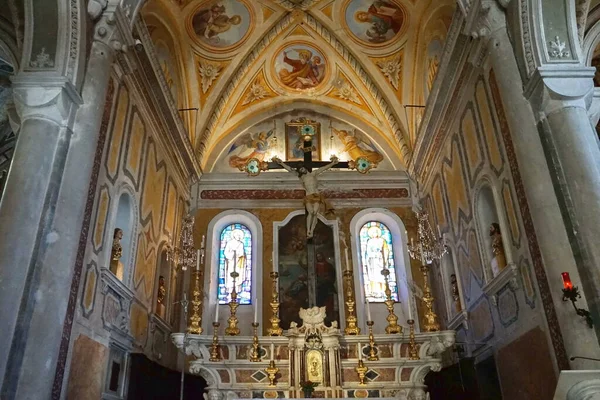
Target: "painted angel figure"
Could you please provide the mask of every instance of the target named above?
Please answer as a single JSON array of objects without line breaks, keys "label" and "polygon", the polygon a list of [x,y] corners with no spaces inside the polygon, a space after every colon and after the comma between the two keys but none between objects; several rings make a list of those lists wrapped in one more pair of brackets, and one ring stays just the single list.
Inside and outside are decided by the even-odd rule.
[{"label": "painted angel figure", "polygon": [[237,139],[232,145],[228,153],[229,154],[241,147],[243,147],[242,154],[248,149],[253,150],[247,156],[233,155],[229,158],[229,165],[234,168],[241,169],[242,171],[248,160],[254,158],[260,161],[264,161],[266,155],[270,148],[270,140],[275,131],[273,129],[267,132],[262,131],[257,134],[253,135],[249,133],[244,134]]},{"label": "painted angel figure", "polygon": [[348,153],[350,159],[355,160],[359,158],[365,158],[375,165],[379,164],[383,159],[383,155],[377,151],[377,148],[371,140],[359,131],[355,129],[352,133],[346,130],[339,130],[332,128],[333,131],[344,145],[344,152]]},{"label": "painted angel figure", "polygon": [[280,158],[273,158],[272,161],[278,164],[289,172],[297,173],[301,181],[305,191],[304,203],[307,213],[307,239],[312,239],[314,231],[317,225],[319,211],[326,215],[333,213],[333,209],[322,194],[318,189],[318,176],[335,166],[339,161],[337,157],[333,156],[330,163],[314,171],[310,172],[303,166],[295,169],[286,164]]}]

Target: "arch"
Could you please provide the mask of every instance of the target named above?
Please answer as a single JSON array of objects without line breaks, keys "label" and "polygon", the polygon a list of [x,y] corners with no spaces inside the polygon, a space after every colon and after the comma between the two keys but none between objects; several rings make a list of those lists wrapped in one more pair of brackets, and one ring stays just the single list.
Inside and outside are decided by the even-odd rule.
[{"label": "arch", "polygon": [[[406,321],[411,313],[416,317],[416,303],[409,282],[413,282],[410,259],[407,246],[408,238],[405,225],[398,215],[385,208],[368,208],[357,213],[350,222],[350,239],[353,260],[361,260],[359,234],[362,227],[369,221],[378,221],[384,223],[390,231],[392,240],[392,248],[395,254],[396,278],[400,307],[396,306],[396,310],[401,309],[403,316],[396,311],[400,324]],[[354,284],[356,289],[357,307],[357,316],[359,321],[366,321],[365,314],[365,308],[359,304],[365,299],[363,274],[356,272],[358,268],[354,267]],[[387,316],[387,310],[384,305],[375,304],[372,311],[376,322],[375,326],[385,326],[385,316]],[[352,262],[353,266],[357,266],[362,269],[362,261]],[[419,329],[419,320],[415,317],[415,328]],[[362,329],[367,328],[363,325]],[[376,324],[378,319],[380,323]]]},{"label": "arch", "polygon": [[[509,236],[508,224],[505,213],[502,206],[502,198],[498,192],[496,182],[488,176],[482,176],[475,186],[473,208],[473,212],[478,240],[478,244],[481,260],[484,267],[484,274],[486,282],[493,280],[505,266],[513,262]],[[502,241],[504,245],[505,265],[495,272],[493,271],[492,264],[494,260],[494,255],[492,249],[492,244],[493,240],[490,235],[490,226],[495,223],[499,224]]]},{"label": "arch", "polygon": [[[173,292],[173,288],[171,284],[173,280],[173,274],[167,254],[166,242],[164,242],[159,245],[158,255],[157,260],[155,281],[153,292],[153,302],[152,311],[164,321],[170,323],[171,308]],[[165,289],[161,294],[161,285]],[[159,302],[159,296],[162,296],[162,300]],[[161,283],[161,278],[163,278]]]},{"label": "arch", "polygon": [[[455,316],[465,308],[465,302],[463,293],[461,276],[457,258],[454,244],[450,242],[446,238],[446,244],[447,252],[440,261],[440,265],[442,277],[442,281],[445,297],[445,302],[448,318],[448,322],[452,321]],[[455,284],[458,292],[458,306],[456,301],[454,298],[455,294],[452,279],[453,274],[456,280]]]},{"label": "arch", "polygon": [[115,203],[111,218],[110,233],[105,239],[110,245],[105,246],[106,252],[106,261],[104,265],[109,266],[111,262],[111,254],[114,230],[118,228],[123,230],[123,237],[121,241],[123,252],[120,260],[123,264],[123,275],[121,280],[125,286],[130,287],[133,277],[134,272],[137,243],[138,214],[137,199],[134,191],[127,183],[122,183],[118,189],[115,198],[118,199]]},{"label": "arch", "polygon": [[[261,106],[261,110],[248,116],[245,120],[245,124],[236,126],[228,133],[224,136],[214,141],[207,150],[204,166],[206,171],[211,171],[220,159],[225,151],[229,148],[235,139],[253,126],[279,116],[293,111],[304,110],[309,110],[315,113],[322,114],[324,113],[315,106],[322,104],[322,106],[327,107],[327,114],[333,120],[337,120],[348,124],[355,127],[363,133],[370,132],[376,132],[377,129],[359,118],[346,112],[343,109],[333,108],[314,99],[312,100],[297,100],[286,103],[277,102],[277,107],[269,106]],[[393,139],[385,136],[381,133],[380,135],[368,134],[372,139],[383,139],[385,146],[378,140],[373,141],[379,145],[379,150],[383,153],[384,157],[390,161],[394,169],[401,170],[405,168],[401,158],[399,148],[397,148]],[[221,144],[220,148],[216,149],[219,144]]]},{"label": "arch", "polygon": [[[263,236],[262,224],[256,216],[246,211],[233,209],[221,212],[210,221],[207,231],[206,259],[209,261],[205,273],[204,293],[209,297],[204,302],[205,306],[204,313],[205,317],[202,322],[204,329],[208,329],[214,317],[218,293],[218,272],[221,234],[226,226],[237,223],[245,225],[251,233],[253,239],[251,245],[251,268],[252,272],[251,285],[251,304],[240,305],[237,312],[240,321],[249,321],[253,318],[254,308],[258,308],[258,320],[262,321],[262,309],[263,301],[260,290],[262,286],[258,284],[263,275],[263,253],[261,245]],[[242,334],[251,334],[251,329],[249,323],[239,323]],[[220,305],[220,321],[226,320],[226,312],[230,308],[226,305]]]}]

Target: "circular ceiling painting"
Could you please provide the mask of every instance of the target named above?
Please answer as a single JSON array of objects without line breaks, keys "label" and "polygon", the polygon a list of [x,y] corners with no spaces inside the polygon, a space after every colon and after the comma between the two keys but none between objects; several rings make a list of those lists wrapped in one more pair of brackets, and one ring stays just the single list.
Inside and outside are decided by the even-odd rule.
[{"label": "circular ceiling painting", "polygon": [[201,45],[222,50],[230,49],[241,43],[247,36],[253,23],[251,10],[244,0],[223,0],[219,1],[212,1],[202,4],[193,14],[191,21],[191,26],[190,35],[196,39]]},{"label": "circular ceiling painting", "polygon": [[403,7],[391,0],[350,0],[345,4],[344,15],[344,21],[347,28],[355,39],[369,46],[377,46],[386,45],[398,38],[403,31],[404,33],[407,22],[407,15]]},{"label": "circular ceiling painting", "polygon": [[311,45],[303,43],[297,43],[288,45],[276,53],[273,68],[277,78],[282,85],[287,88],[299,90],[304,90],[314,88],[320,85],[325,79],[328,73],[328,63],[322,52]]}]

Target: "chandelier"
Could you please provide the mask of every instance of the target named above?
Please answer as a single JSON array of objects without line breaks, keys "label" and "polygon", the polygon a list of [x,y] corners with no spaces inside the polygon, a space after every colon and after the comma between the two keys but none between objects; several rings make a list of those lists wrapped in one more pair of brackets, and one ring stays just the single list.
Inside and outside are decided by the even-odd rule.
[{"label": "chandelier", "polygon": [[193,234],[194,217],[190,214],[184,218],[179,239],[179,247],[169,244],[166,247],[167,260],[174,265],[175,268],[180,267],[182,271],[186,271],[189,268],[195,268],[197,261],[197,252],[194,247]]},{"label": "chandelier", "polygon": [[417,239],[416,244],[413,238],[408,246],[408,251],[411,258],[421,261],[423,265],[429,265],[435,260],[441,259],[447,252],[447,248],[444,239],[440,233],[438,225],[438,235],[436,236],[431,227],[428,214],[425,210],[421,210],[416,213],[418,226],[417,229]]}]

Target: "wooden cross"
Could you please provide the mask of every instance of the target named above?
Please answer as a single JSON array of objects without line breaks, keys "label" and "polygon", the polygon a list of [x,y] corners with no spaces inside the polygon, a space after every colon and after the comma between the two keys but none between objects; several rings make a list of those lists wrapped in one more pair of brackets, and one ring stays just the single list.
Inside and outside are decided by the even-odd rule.
[{"label": "wooden cross", "polygon": [[[316,260],[315,245],[313,239],[307,237],[306,250],[307,248],[308,277],[309,307],[313,307],[317,306],[316,301],[316,267],[315,269]],[[313,168],[319,168],[329,164],[331,162],[317,161],[312,159],[313,147],[312,138],[306,136],[303,143],[304,159],[303,161],[282,161],[290,167],[297,169],[303,167],[309,172],[312,172]],[[268,170],[277,169],[282,169],[282,166],[275,162],[268,162]],[[349,162],[339,162],[333,167],[350,169]],[[308,224],[308,211],[305,210],[306,219]]]}]

